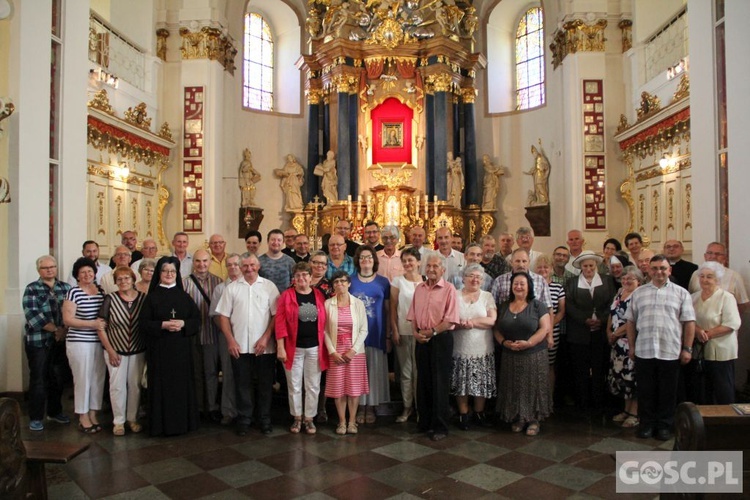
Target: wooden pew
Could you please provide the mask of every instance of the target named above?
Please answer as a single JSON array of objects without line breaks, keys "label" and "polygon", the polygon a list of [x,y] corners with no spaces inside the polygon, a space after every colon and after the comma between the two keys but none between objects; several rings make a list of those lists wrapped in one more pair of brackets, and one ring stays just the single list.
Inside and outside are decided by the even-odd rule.
[{"label": "wooden pew", "polygon": [[21,440],[20,423],[20,408],[17,401],[9,398],[0,398],[0,497],[13,499],[22,498],[47,499],[45,464],[50,463],[64,464],[88,449],[89,444],[76,444],[60,442],[36,441]]}]

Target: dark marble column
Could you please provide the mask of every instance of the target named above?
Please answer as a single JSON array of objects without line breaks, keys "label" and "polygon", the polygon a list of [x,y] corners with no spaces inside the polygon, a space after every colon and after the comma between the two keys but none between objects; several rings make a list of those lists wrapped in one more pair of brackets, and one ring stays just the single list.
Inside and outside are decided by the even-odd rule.
[{"label": "dark marble column", "polygon": [[318,178],[314,176],[314,168],[320,161],[319,126],[319,121],[320,105],[317,101],[315,104],[310,103],[308,107],[308,138],[307,161],[306,188],[306,199],[304,202],[312,201],[315,196],[320,196],[319,184]]},{"label": "dark marble column", "polygon": [[434,185],[435,152],[434,148],[435,136],[435,96],[428,94],[425,96],[426,136],[426,177],[425,192],[431,199],[435,192]]},{"label": "dark marble column", "polygon": [[448,92],[436,92],[434,96],[434,136],[432,140],[434,156],[433,166],[434,178],[434,195],[437,195],[440,200],[445,200],[447,195],[447,154],[449,150],[448,137],[448,121],[450,109],[449,99],[451,94]]},{"label": "dark marble column", "polygon": [[466,205],[480,205],[480,195],[478,169],[476,147],[476,129],[475,116],[474,89],[464,89],[463,96],[464,134],[463,162],[465,179],[465,201]]},{"label": "dark marble column", "polygon": [[351,133],[349,121],[349,96],[348,92],[339,92],[337,106],[337,149],[336,154],[338,177],[338,200],[346,200],[350,193],[351,181],[352,160],[350,151],[351,147]]},{"label": "dark marble column", "polygon": [[351,173],[350,180],[349,194],[352,194],[354,200],[357,200],[359,195],[359,163],[358,158],[359,154],[358,139],[358,124],[359,98],[357,94],[349,94],[349,115],[347,124],[350,132],[349,139]]}]

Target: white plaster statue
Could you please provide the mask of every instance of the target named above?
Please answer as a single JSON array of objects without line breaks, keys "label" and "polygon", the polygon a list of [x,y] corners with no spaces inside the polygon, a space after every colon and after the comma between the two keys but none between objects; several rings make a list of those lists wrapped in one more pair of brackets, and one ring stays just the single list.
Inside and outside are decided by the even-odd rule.
[{"label": "white plaster statue", "polygon": [[454,159],[452,152],[447,152],[447,164],[448,182],[447,189],[448,203],[449,205],[457,208],[461,208],[461,197],[465,185],[464,180],[464,176],[462,168],[462,162],[460,156]]},{"label": "white plaster statue", "polygon": [[297,161],[294,155],[288,154],[286,157],[286,162],[283,168],[279,169],[274,169],[274,175],[281,179],[281,188],[286,197],[285,211],[298,211],[303,209],[303,204],[301,188],[304,183],[304,169]]},{"label": "white plaster statue", "polygon": [[483,184],[483,193],[482,210],[497,210],[497,200],[501,185],[501,176],[504,175],[504,171],[503,167],[494,165],[489,155],[485,154],[483,158],[484,177]]},{"label": "white plaster statue", "polygon": [[261,176],[254,168],[252,164],[250,150],[246,148],[243,153],[243,161],[240,163],[238,181],[241,192],[241,207],[249,207],[254,206],[254,199],[256,187],[255,184],[261,180]]},{"label": "white plaster statue", "polygon": [[336,167],[335,153],[332,151],[328,151],[326,158],[323,163],[317,165],[314,170],[314,175],[322,177],[321,186],[327,205],[331,205],[338,200],[338,177]]},{"label": "white plaster statue", "polygon": [[547,158],[541,150],[541,144],[539,151],[533,144],[530,151],[535,158],[534,166],[529,171],[524,173],[533,177],[534,185],[534,190],[529,192],[528,202],[529,206],[540,206],[549,204],[549,186],[550,164]]},{"label": "white plaster statue", "polygon": [[359,134],[358,137],[358,142],[363,154],[367,154],[366,153],[369,148],[369,138],[363,134]]}]

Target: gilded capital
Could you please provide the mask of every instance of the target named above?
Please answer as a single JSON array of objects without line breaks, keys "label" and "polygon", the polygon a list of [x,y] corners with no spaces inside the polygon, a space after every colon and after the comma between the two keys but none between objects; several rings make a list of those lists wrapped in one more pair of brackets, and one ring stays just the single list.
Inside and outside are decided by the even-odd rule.
[{"label": "gilded capital", "polygon": [[182,38],[181,55],[183,60],[200,59],[206,59],[218,61],[230,74],[234,74],[235,66],[234,59],[238,51],[234,46],[234,41],[229,34],[218,28],[214,27],[205,26],[198,31],[192,31],[185,27],[180,28],[179,32]]},{"label": "gilded capital", "polygon": [[477,95],[477,90],[471,86],[467,88],[461,88],[461,98],[464,103],[474,103]]},{"label": "gilded capital", "polygon": [[318,105],[322,102],[324,95],[323,89],[317,88],[311,88],[306,91],[307,105]]},{"label": "gilded capital", "polygon": [[453,79],[452,74],[445,72],[428,75],[425,79],[425,82],[430,93],[439,92],[451,92],[453,85]]},{"label": "gilded capital", "polygon": [[107,91],[104,89],[100,89],[94,96],[92,100],[87,103],[88,107],[93,108],[113,116],[115,116],[115,112],[109,102]]}]

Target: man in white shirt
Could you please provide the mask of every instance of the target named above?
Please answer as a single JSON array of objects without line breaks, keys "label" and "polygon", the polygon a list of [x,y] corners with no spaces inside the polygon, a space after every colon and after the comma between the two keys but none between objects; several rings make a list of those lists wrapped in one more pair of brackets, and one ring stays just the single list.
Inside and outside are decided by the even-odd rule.
[{"label": "man in white shirt", "polygon": [[585,241],[582,233],[579,229],[574,229],[567,232],[567,240],[566,242],[569,250],[570,256],[569,260],[565,267],[566,270],[572,274],[579,275],[581,271],[573,266],[573,262],[582,252]]},{"label": "man in white shirt", "polygon": [[150,238],[148,238],[143,240],[142,247],[142,254],[143,258],[136,261],[132,263],[131,268],[135,273],[137,277],[140,277],[139,268],[140,264],[144,258],[156,259],[157,257],[158,247],[155,240]]},{"label": "man in white shirt", "polygon": [[173,250],[173,256],[177,257],[180,261],[180,279],[186,279],[192,272],[192,257],[188,251],[189,240],[187,234],[183,232],[176,232],[172,240]]},{"label": "man in white shirt", "polygon": [[260,262],[255,255],[251,254],[241,260],[243,277],[227,285],[216,308],[222,332],[226,339],[232,363],[235,384],[237,419],[237,434],[244,437],[248,432],[257,405],[262,434],[272,433],[271,416],[271,407],[276,356],[276,343],[273,337],[274,321],[279,293],[275,285],[270,281],[259,277]]},{"label": "man in white shirt", "polygon": [[[730,268],[726,267],[727,257],[726,247],[721,242],[712,242],[707,247],[704,257],[706,262],[714,261],[723,265],[725,271],[720,284],[721,288],[731,293],[736,299],[740,313],[742,313],[750,307],[750,299],[748,297],[742,276],[738,273]],[[698,272],[697,271],[692,274],[689,284],[689,290],[692,294],[700,290]]]},{"label": "man in white shirt", "polygon": [[[520,227],[516,232],[516,243],[519,249],[525,250],[529,258],[529,269],[535,269],[536,258],[540,255],[540,252],[531,249],[534,241],[534,235],[533,230],[529,227]],[[511,256],[506,257],[506,260],[512,265],[511,258],[512,260],[512,253]]]},{"label": "man in white shirt", "polygon": [[[101,283],[102,278],[107,274],[112,272],[112,268],[105,264],[102,264],[99,260],[99,246],[97,242],[92,240],[86,240],[82,246],[82,255],[95,263],[97,268],[96,277],[96,282]],[[67,283],[74,287],[78,285],[77,280],[71,273]]]},{"label": "man in white shirt", "polygon": [[[120,267],[128,267],[131,260],[131,251],[126,246],[122,245],[115,248],[115,253],[112,258],[115,268]],[[118,287],[114,279],[114,273],[110,272],[105,274],[99,283],[106,294],[110,294],[117,291]],[[135,276],[139,276],[137,272]]]},{"label": "man in white shirt", "polygon": [[464,253],[454,250],[451,245],[452,241],[452,234],[450,228],[446,227],[439,227],[436,232],[436,241],[438,245],[438,253],[444,260],[443,265],[445,272],[443,277],[447,282],[452,283],[455,276],[459,276],[466,264]]}]

